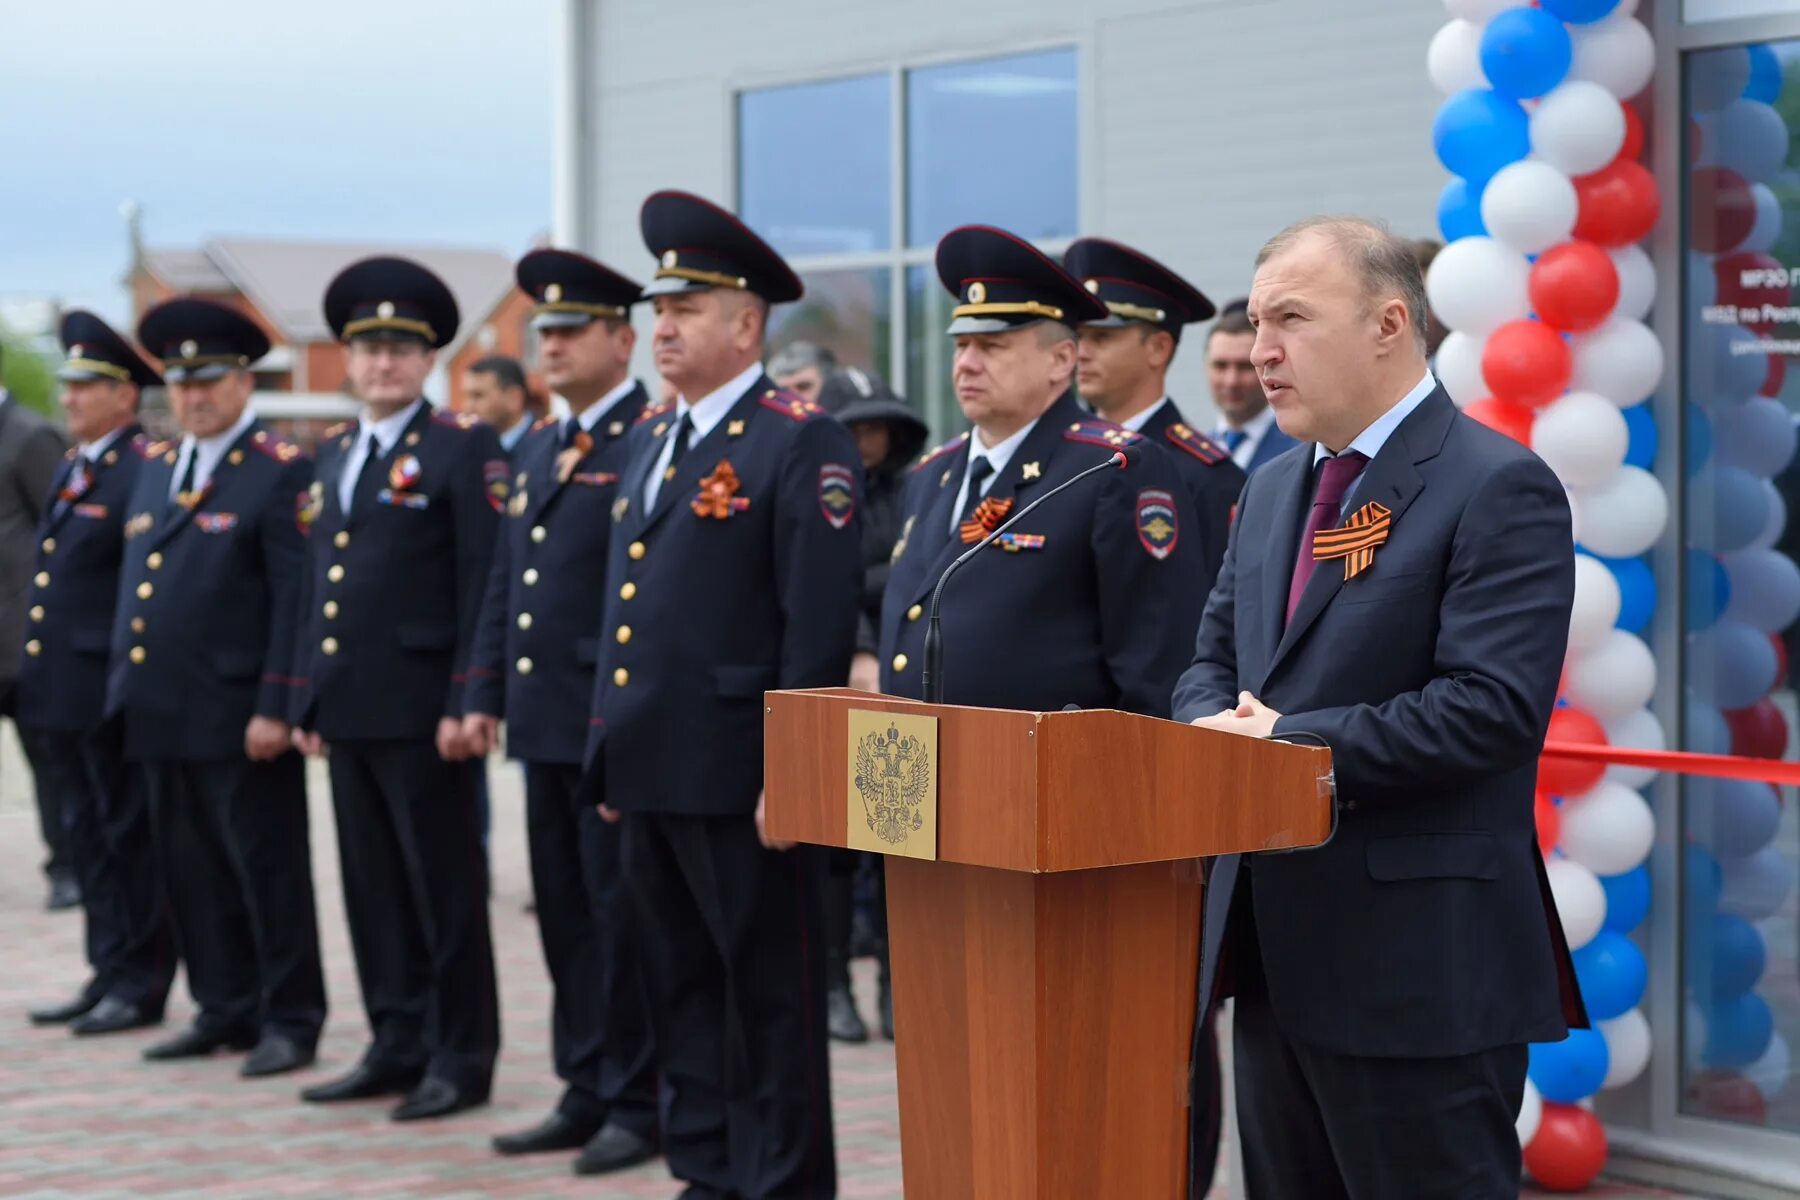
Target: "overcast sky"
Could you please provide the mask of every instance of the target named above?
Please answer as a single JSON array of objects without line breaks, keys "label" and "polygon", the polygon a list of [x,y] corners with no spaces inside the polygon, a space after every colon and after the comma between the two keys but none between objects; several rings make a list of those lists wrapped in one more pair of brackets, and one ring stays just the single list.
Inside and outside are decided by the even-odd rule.
[{"label": "overcast sky", "polygon": [[123,319],[129,308],[120,280],[129,262],[120,205],[129,198],[142,206],[146,241],[153,246],[195,246],[215,234],[479,245],[517,254],[550,225],[552,0],[159,0],[8,0],[0,27],[0,298],[49,297]]}]

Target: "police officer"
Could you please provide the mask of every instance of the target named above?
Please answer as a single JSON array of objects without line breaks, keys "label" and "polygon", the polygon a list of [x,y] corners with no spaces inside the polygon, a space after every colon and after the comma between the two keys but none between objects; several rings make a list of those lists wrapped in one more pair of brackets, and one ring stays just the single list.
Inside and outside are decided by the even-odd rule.
[{"label": "police officer", "polygon": [[1152,440],[1168,450],[1193,501],[1207,592],[1215,578],[1225,550],[1231,513],[1246,477],[1227,451],[1191,425],[1167,393],[1166,375],[1180,342],[1182,326],[1207,319],[1215,313],[1211,301],[1193,285],[1149,256],[1116,242],[1091,237],[1076,240],[1064,255],[1064,267],[1109,310],[1107,317],[1082,324],[1078,330],[1077,386],[1097,415]]},{"label": "police officer", "polygon": [[262,330],[236,311],[205,300],[181,297],[155,306],[139,321],[138,338],[162,361],[173,412],[186,433],[141,468],[129,504],[107,709],[124,720],[126,756],[144,766],[175,925],[198,1013],[188,1029],[144,1052],[152,1061],[206,1056],[221,1048],[253,1048],[240,1073],[249,1078],[290,1071],[311,1063],[326,1009],[312,884],[304,763],[292,746],[288,721],[296,691],[295,656],[306,539],[300,523],[313,468],[298,448],[262,427],[251,408],[252,364],[270,349]]},{"label": "police officer", "polygon": [[975,430],[925,455],[912,469],[882,613],[883,691],[919,699],[928,604],[934,587],[951,562],[1039,495],[1124,448],[1139,448],[1142,461],[1082,483],[1050,501],[962,569],[945,590],[942,606],[943,698],[948,703],[1028,709],[1113,708],[1164,717],[1205,597],[1204,573],[1188,495],[1167,455],[1140,435],[1085,416],[1071,388],[1076,367],[1075,327],[1108,316],[1106,307],[1054,262],[1010,233],[973,225],[949,232],[937,247],[939,279],[957,301],[949,331],[956,341],[952,376],[959,404]]},{"label": "police officer", "polygon": [[350,265],[330,283],[323,302],[327,323],[344,343],[348,383],[364,407],[357,423],[334,430],[322,446],[305,516],[312,523],[298,675],[306,682],[297,712],[297,744],[311,754],[328,744],[347,916],[373,1043],[349,1074],[301,1093],[309,1101],[330,1102],[407,1092],[392,1114],[397,1121],[443,1116],[487,1101],[498,1044],[499,1022],[473,761],[461,730],[467,666],[509,475],[494,431],[474,418],[437,413],[421,392],[438,350],[454,337],[459,319],[455,300],[440,278],[410,260],[379,256]]},{"label": "police officer", "polygon": [[628,372],[635,339],[629,307],[640,299],[640,285],[579,254],[546,248],[524,256],[516,271],[518,286],[537,301],[532,316],[546,382],[566,401],[570,416],[542,421],[520,441],[513,460],[514,489],[501,525],[470,666],[464,725],[473,754],[487,755],[505,716],[510,754],[524,761],[529,851],[540,936],[553,987],[552,1054],[564,1091],[554,1112],[532,1128],[493,1139],[499,1153],[518,1154],[586,1147],[576,1163],[577,1174],[596,1174],[628,1167],[655,1154],[657,1135],[656,1081],[642,973],[629,949],[622,912],[618,829],[577,798],[598,654],[597,597],[603,592],[613,505],[632,427],[648,405],[648,393]]},{"label": "police officer", "polygon": [[852,656],[861,572],[857,453],[847,432],[814,404],[775,388],[760,362],[769,305],[799,299],[803,286],[784,261],[736,218],[696,196],[666,191],[649,197],[640,215],[644,240],[659,264],[652,284],[655,362],[680,399],[637,427],[614,508],[589,769],[582,786],[622,823],[625,878],[650,991],[660,1067],[669,1090],[663,1150],[691,1200],[836,1194],[815,856],[762,841],[763,693],[769,689],[842,685]]},{"label": "police officer", "polygon": [[56,473],[40,527],[19,678],[17,726],[37,772],[37,787],[56,792],[82,896],[90,979],[71,1001],[31,1012],[34,1024],[69,1024],[77,1034],[111,1033],[160,1023],[175,967],[174,943],[156,863],[148,802],[142,772],[126,763],[118,722],[103,722],[108,651],[123,550],[127,503],[149,444],[136,420],[141,390],[161,383],[160,377],[127,341],[90,312],[71,310],[61,321],[60,336],[67,358],[58,371],[70,434],[77,440]]}]

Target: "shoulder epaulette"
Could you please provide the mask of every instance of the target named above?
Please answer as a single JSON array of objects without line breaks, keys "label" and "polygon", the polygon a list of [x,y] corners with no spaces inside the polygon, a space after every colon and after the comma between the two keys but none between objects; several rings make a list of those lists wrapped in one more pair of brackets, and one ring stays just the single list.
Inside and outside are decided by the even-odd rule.
[{"label": "shoulder epaulette", "polygon": [[326,429],[321,436],[325,439],[334,439],[350,431],[356,422],[350,421],[343,421]]},{"label": "shoulder epaulette", "polygon": [[918,458],[908,470],[917,471],[937,460],[960,449],[968,441],[969,435],[966,431],[947,442],[933,449],[927,451]]},{"label": "shoulder epaulette", "polygon": [[816,416],[823,415],[825,411],[822,407],[792,392],[780,389],[768,389],[759,399],[763,406],[784,415],[797,422],[805,421]]},{"label": "shoulder epaulette", "polygon": [[252,436],[252,444],[255,449],[277,462],[285,464],[293,461],[301,456],[303,452],[299,446],[263,429]]},{"label": "shoulder epaulette", "polygon": [[142,448],[141,453],[147,459],[152,459],[163,455],[174,447],[174,443],[166,441],[156,441],[148,444]]},{"label": "shoulder epaulette", "polygon": [[140,433],[134,436],[129,443],[132,450],[138,454],[141,459],[147,460],[155,456],[159,449],[158,445],[151,442],[148,435]]},{"label": "shoulder epaulette", "polygon": [[72,445],[65,450],[64,459],[70,461],[74,460],[79,452],[78,446]]},{"label": "shoulder epaulette", "polygon": [[1067,440],[1114,449],[1136,445],[1144,441],[1143,436],[1106,421],[1095,419],[1088,419],[1072,423],[1064,435]]},{"label": "shoulder epaulette", "polygon": [[557,417],[551,416],[545,416],[533,424],[531,428],[528,432],[534,433],[558,423]]},{"label": "shoulder epaulette", "polygon": [[1166,429],[1166,437],[1172,444],[1208,465],[1213,465],[1229,460],[1230,456],[1224,448],[1210,438],[1182,422],[1175,422]]},{"label": "shoulder epaulette", "polygon": [[633,424],[641,425],[662,417],[673,411],[675,405],[671,401],[644,408]]},{"label": "shoulder epaulette", "polygon": [[472,413],[464,411],[452,412],[439,409],[433,411],[431,419],[436,423],[449,427],[466,430],[483,423],[479,417]]}]

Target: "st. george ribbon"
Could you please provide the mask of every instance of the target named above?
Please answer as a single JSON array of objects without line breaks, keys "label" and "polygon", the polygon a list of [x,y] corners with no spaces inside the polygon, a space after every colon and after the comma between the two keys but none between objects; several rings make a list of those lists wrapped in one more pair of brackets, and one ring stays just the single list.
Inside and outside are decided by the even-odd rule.
[{"label": "st. george ribbon", "polygon": [[941,575],[932,594],[928,627],[925,635],[921,681],[922,699],[928,703],[942,703],[940,604],[947,584],[956,571],[1038,507],[1088,477],[1110,469],[1128,469],[1142,459],[1142,448],[1139,444],[1118,449],[1107,459],[1078,473],[1031,502],[954,560]]}]

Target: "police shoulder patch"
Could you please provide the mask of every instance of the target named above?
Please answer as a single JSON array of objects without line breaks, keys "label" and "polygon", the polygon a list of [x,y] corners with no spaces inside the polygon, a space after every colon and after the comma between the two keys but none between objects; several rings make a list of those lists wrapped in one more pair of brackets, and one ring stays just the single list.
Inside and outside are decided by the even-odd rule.
[{"label": "police shoulder patch", "polygon": [[848,466],[832,463],[821,466],[818,489],[820,509],[832,529],[843,530],[852,520],[855,510],[855,475]]},{"label": "police shoulder patch", "polygon": [[1159,489],[1143,489],[1138,494],[1135,509],[1135,522],[1137,534],[1143,548],[1158,561],[1169,558],[1179,541],[1178,515],[1175,498],[1171,492]]},{"label": "police shoulder patch", "polygon": [[965,432],[947,442],[922,454],[909,469],[912,473],[921,470],[933,462],[960,449],[968,440],[970,435]]},{"label": "police shoulder patch", "polygon": [[1167,440],[1180,449],[1208,465],[1214,465],[1228,460],[1231,456],[1221,445],[1182,422],[1174,422],[1166,431]]},{"label": "police shoulder patch", "polygon": [[1095,419],[1087,419],[1072,423],[1064,435],[1067,440],[1114,449],[1137,445],[1145,441],[1143,436],[1107,421]]},{"label": "police shoulder patch", "polygon": [[795,393],[781,389],[767,389],[759,399],[763,406],[784,415],[797,422],[802,422],[825,414],[825,410],[817,404],[802,397]]},{"label": "police shoulder patch", "polygon": [[509,482],[510,470],[508,463],[503,459],[495,459],[484,462],[483,473],[484,484],[490,505],[496,512],[503,511],[510,490]]},{"label": "police shoulder patch", "polygon": [[675,405],[671,402],[646,407],[639,415],[634,424],[641,425],[665,416],[674,410]]}]

